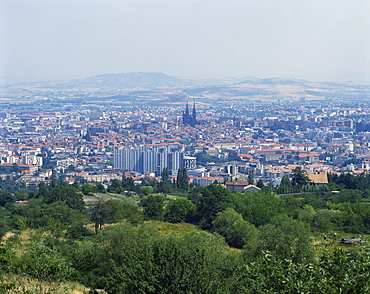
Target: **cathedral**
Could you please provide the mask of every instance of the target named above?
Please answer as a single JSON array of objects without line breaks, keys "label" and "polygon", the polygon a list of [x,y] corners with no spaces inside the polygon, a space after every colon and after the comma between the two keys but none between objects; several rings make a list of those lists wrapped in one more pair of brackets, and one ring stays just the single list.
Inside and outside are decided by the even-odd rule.
[{"label": "cathedral", "polygon": [[189,106],[187,102],[185,112],[183,112],[183,115],[182,120],[183,124],[186,124],[194,127],[197,123],[196,114],[195,103],[194,101],[192,113],[191,115],[189,111]]}]

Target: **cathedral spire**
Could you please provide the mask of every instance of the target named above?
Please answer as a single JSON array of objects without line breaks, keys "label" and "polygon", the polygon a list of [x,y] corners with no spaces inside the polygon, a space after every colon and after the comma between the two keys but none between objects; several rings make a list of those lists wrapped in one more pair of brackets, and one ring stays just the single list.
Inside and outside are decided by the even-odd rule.
[{"label": "cathedral spire", "polygon": [[183,124],[189,124],[190,119],[190,115],[189,110],[188,101],[186,104],[185,112],[183,112],[183,119],[182,117]]},{"label": "cathedral spire", "polygon": [[196,115],[195,100],[193,104],[192,119],[192,126],[196,125],[197,123]]},{"label": "cathedral spire", "polygon": [[190,114],[189,108],[189,104],[187,101],[185,111],[183,113],[183,118],[182,116],[183,124],[187,124],[193,126],[195,126],[197,122],[196,118],[196,114],[195,103],[194,101],[193,107],[192,114]]}]

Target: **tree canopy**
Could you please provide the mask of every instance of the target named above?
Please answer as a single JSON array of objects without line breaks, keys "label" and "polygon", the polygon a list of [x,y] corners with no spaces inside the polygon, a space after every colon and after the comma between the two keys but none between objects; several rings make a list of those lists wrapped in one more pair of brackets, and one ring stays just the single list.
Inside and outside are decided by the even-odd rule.
[{"label": "tree canopy", "polygon": [[303,169],[299,166],[298,166],[292,170],[292,183],[299,186],[303,186],[310,182],[310,180],[307,174],[307,171]]}]

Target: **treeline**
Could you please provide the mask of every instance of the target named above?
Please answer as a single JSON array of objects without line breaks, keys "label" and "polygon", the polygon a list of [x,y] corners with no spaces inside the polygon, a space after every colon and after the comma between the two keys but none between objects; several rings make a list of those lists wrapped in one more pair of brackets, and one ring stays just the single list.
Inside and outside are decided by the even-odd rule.
[{"label": "treeline", "polygon": [[104,201],[100,198],[96,204],[91,207],[86,207],[83,199],[83,195],[91,193],[90,184],[86,184],[79,186],[75,183],[70,185],[62,179],[57,180],[53,179],[49,185],[45,185],[42,181],[39,185],[38,192],[29,194],[23,197],[29,201],[23,205],[16,204],[13,197],[8,197],[9,193],[0,191],[0,202],[3,207],[0,206],[0,238],[8,231],[19,231],[27,228],[47,230],[58,236],[64,235],[76,238],[80,238],[91,233],[84,226],[90,223],[94,223],[100,230],[104,224],[117,222],[126,219],[136,223],[143,221],[143,215],[135,201],[129,198],[125,198],[118,200],[112,200]]},{"label": "treeline", "polygon": [[158,181],[154,178],[143,178],[141,185],[136,185],[132,179],[133,178],[125,178],[121,181],[115,179],[108,187],[107,191],[111,193],[117,193],[119,194],[133,192],[141,194],[148,195],[154,193],[164,193],[179,192],[183,192],[187,193],[190,187],[186,168],[181,168],[183,169],[178,169],[177,175],[172,182],[170,181],[168,169],[164,169],[161,173],[161,181]]},{"label": "treeline", "polygon": [[339,175],[335,173],[329,173],[328,176],[329,183],[332,183],[331,187],[335,190],[348,189],[355,189],[360,190],[365,192],[366,191],[370,196],[370,174],[368,173],[362,173],[358,176],[353,176],[352,174],[348,173],[343,173]]},{"label": "treeline", "polygon": [[343,173],[338,175],[337,173],[329,173],[327,174],[329,185],[318,188],[317,189],[314,185],[310,185],[310,181],[306,171],[298,167],[292,170],[292,180],[286,175],[282,177],[280,185],[271,189],[278,194],[298,193],[302,192],[333,191],[340,191],[344,189],[351,190],[360,190],[365,198],[370,196],[370,174],[366,173],[362,173],[357,176],[355,176],[349,173]]},{"label": "treeline", "polygon": [[[369,272],[370,254],[366,247],[334,250],[314,247],[310,236],[315,232],[327,234],[334,231],[338,233],[365,234],[370,233],[370,204],[366,185],[358,189],[348,188],[340,182],[330,181],[339,187],[336,193],[318,191],[296,195],[277,196],[268,189],[258,192],[232,193],[220,185],[212,184],[206,187],[184,187],[186,174],[181,172],[174,183],[163,181],[155,189],[166,189],[166,185],[188,192],[187,197],[167,198],[166,193],[154,194],[155,188],[146,182],[140,188],[131,179],[115,180],[106,189],[112,193],[127,194],[118,200],[100,200],[86,208],[82,197],[96,191],[105,192],[104,186],[68,184],[62,180],[53,179],[49,185],[40,184],[37,192],[25,196],[29,204],[18,206],[2,197],[4,205],[0,207],[0,237],[10,231],[0,249],[0,265],[3,274],[25,275],[49,282],[77,281],[88,287],[105,289],[109,293],[338,293],[367,293],[370,286]],[[180,237],[175,234],[162,234],[147,221],[162,221],[176,224],[189,223],[194,226],[194,230]],[[35,232],[25,244],[21,233],[32,228]],[[0,284],[0,292],[12,287],[3,279]],[[139,192],[142,197],[133,197],[128,192]]]},{"label": "treeline", "polygon": [[[356,248],[344,249],[321,248],[316,259],[306,259],[298,262],[290,258],[281,259],[267,251],[262,253],[258,258],[252,258],[247,250],[239,252],[231,251],[220,236],[204,232],[191,231],[182,237],[171,235],[162,235],[149,224],[136,226],[122,224],[108,227],[99,234],[86,237],[80,241],[44,235],[40,232],[33,235],[26,250],[21,240],[14,237],[11,241],[13,247],[19,246],[24,249],[17,254],[7,246],[0,245],[0,279],[0,293],[17,288],[17,283],[8,283],[4,275],[13,274],[30,277],[40,281],[40,290],[46,282],[77,281],[93,289],[103,289],[108,293],[247,293],[368,293],[370,285],[370,251],[364,248],[360,250]],[[92,289],[89,293],[96,293]]]},{"label": "treeline", "polygon": [[[216,230],[214,222],[219,215],[229,208],[241,216],[243,221],[258,228],[263,225],[269,224],[274,217],[283,216],[302,222],[311,231],[327,232],[332,230],[353,233],[366,234],[370,232],[370,209],[368,203],[370,195],[368,187],[363,185],[363,190],[355,189],[341,189],[333,193],[322,190],[301,194],[277,196],[268,189],[263,189],[259,192],[237,193],[232,193],[220,185],[214,184],[204,187],[186,187],[187,182],[182,180],[187,175],[180,173],[175,184],[184,191],[188,191],[187,196],[176,200],[167,199],[165,193],[159,194],[153,194],[155,190],[153,186],[148,185],[138,186],[129,178],[122,181],[114,180],[107,188],[107,192],[126,194],[125,200],[104,202],[100,201],[93,207],[86,209],[83,199],[83,195],[88,195],[94,192],[106,192],[104,186],[100,184],[95,185],[85,184],[80,186],[76,183],[70,185],[61,179],[57,180],[53,179],[48,186],[41,182],[36,194],[32,192],[28,194],[23,191],[18,197],[29,200],[28,204],[23,206],[14,206],[15,194],[7,193],[0,190],[0,205],[6,208],[0,210],[1,217],[0,224],[0,235],[13,228],[39,228],[46,227],[53,230],[53,222],[61,226],[60,230],[68,229],[61,224],[74,224],[74,221],[64,218],[64,214],[54,215],[53,211],[61,211],[74,210],[69,215],[76,215],[75,220],[83,225],[92,221],[100,230],[105,224],[129,218],[132,223],[139,223],[145,220],[157,220],[175,223],[187,222],[197,225],[206,230]],[[367,175],[356,177],[346,175],[337,177],[338,183],[332,182],[336,185],[342,185],[340,181],[360,181],[369,180]],[[136,191],[142,196],[138,199],[130,198],[130,193]],[[165,180],[155,191],[162,190],[167,185]],[[218,228],[221,233],[225,238],[225,229]],[[233,246],[232,242],[228,243]]]}]

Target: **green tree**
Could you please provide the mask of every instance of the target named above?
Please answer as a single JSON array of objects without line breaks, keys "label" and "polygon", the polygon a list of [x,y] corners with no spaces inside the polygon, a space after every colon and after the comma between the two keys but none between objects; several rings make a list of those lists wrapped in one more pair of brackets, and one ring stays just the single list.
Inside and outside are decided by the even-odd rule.
[{"label": "green tree", "polygon": [[232,208],[227,208],[225,211],[218,213],[217,218],[213,222],[213,227],[216,232],[223,236],[228,244],[233,247],[238,248],[242,248],[248,244],[247,251],[252,255],[256,249],[257,245],[257,241],[258,231],[254,226],[243,220],[242,215],[238,213]]},{"label": "green tree", "polygon": [[333,220],[338,212],[337,212],[330,210],[325,209],[321,210],[318,210],[314,216],[313,225],[315,227],[320,231],[323,232],[327,232],[333,230],[334,228]]},{"label": "green tree", "polygon": [[81,186],[81,190],[84,195],[89,195],[91,193],[95,192],[95,186],[92,185],[88,183],[86,183]]},{"label": "green tree", "polygon": [[90,230],[81,223],[75,223],[77,224],[72,224],[67,230],[66,234],[64,235],[68,238],[82,241],[84,237],[92,235],[91,230]]},{"label": "green tree", "polygon": [[80,211],[70,208],[64,201],[57,201],[50,204],[46,204],[42,202],[42,199],[30,199],[27,205],[23,206],[13,206],[11,209],[11,214],[12,216],[10,224],[15,228],[21,229],[27,227],[39,229],[43,228],[54,232],[60,234],[70,226],[79,223],[86,223],[86,215]]},{"label": "green tree", "polygon": [[79,189],[80,185],[79,187],[79,182],[76,180],[75,180],[72,185],[72,187],[77,188],[75,189]]},{"label": "green tree", "polygon": [[285,175],[282,177],[281,184],[283,186],[285,186],[290,188],[292,183],[291,182],[291,181],[287,175]]},{"label": "green tree", "polygon": [[10,230],[8,222],[9,217],[8,212],[8,211],[4,209],[6,208],[0,207],[0,239]]},{"label": "green tree", "polygon": [[290,259],[296,262],[303,262],[312,261],[313,257],[313,250],[310,238],[310,233],[307,227],[301,222],[282,215],[273,218],[270,223],[265,225],[260,228],[260,234],[262,242],[262,250],[267,250],[273,254],[278,259],[284,260],[285,259]]},{"label": "green tree", "polygon": [[0,190],[0,206],[4,206],[8,203],[12,203],[16,202],[16,196],[13,194]]},{"label": "green tree", "polygon": [[64,185],[57,185],[53,188],[49,188],[46,195],[45,195],[43,200],[47,204],[53,203],[54,202],[61,201],[67,204],[70,208],[78,210],[83,211],[85,203],[84,204],[83,198],[81,194],[77,192],[75,188],[66,186]]},{"label": "green tree", "polygon": [[117,179],[114,179],[108,187],[107,191],[110,193],[120,194],[123,193],[124,189],[123,190],[122,182]]},{"label": "green tree", "polygon": [[48,190],[44,182],[40,182],[38,186],[38,189],[37,198],[42,198],[46,196],[47,196],[48,192]]},{"label": "green tree", "polygon": [[259,179],[256,185],[257,187],[261,189],[262,188],[264,187],[264,184],[262,180],[260,179]]},{"label": "green tree", "polygon": [[13,256],[14,258],[14,253],[6,246],[0,243],[0,269],[2,270],[6,270],[11,263]]},{"label": "green tree", "polygon": [[354,203],[358,202],[361,198],[361,194],[362,195],[360,190],[350,190],[344,189],[340,191],[340,193],[333,194],[330,199],[333,203],[343,203],[345,202]]},{"label": "green tree", "polygon": [[309,224],[311,224],[313,221],[316,214],[315,210],[314,209],[311,205],[306,205],[308,204],[304,205],[303,209],[301,209],[300,214],[301,220]]},{"label": "green tree", "polygon": [[178,169],[177,182],[176,180],[177,186],[177,188],[181,190],[185,190],[187,191],[189,187],[189,181],[187,173],[187,169],[185,168],[181,168],[183,169]]},{"label": "green tree", "polygon": [[163,216],[163,206],[164,196],[160,195],[149,195],[141,201],[141,203],[144,208],[144,216],[149,219],[162,220]]},{"label": "green tree", "polygon": [[101,193],[105,193],[106,191],[104,185],[101,183],[97,183],[96,186],[96,192]]},{"label": "green tree", "polygon": [[112,208],[104,205],[104,199],[100,198],[89,211],[91,219],[94,222],[95,226],[95,233],[98,234],[98,233],[108,221],[109,217],[110,217],[112,212],[111,211]]},{"label": "green tree", "polygon": [[14,194],[18,202],[20,200],[24,200],[28,199],[28,193],[26,192],[22,189],[19,190],[14,193]]},{"label": "green tree", "polygon": [[13,163],[13,166],[11,171],[15,173],[20,173],[21,172],[21,168],[17,165],[19,164]]},{"label": "green tree", "polygon": [[198,203],[201,197],[201,192],[203,188],[204,187],[198,186],[194,186],[196,187],[192,187],[189,193],[188,198],[190,200],[194,203]]},{"label": "green tree", "polygon": [[225,161],[224,160],[220,158],[203,153],[199,152],[195,154],[196,160],[196,162],[202,165],[204,165],[211,162],[217,163],[221,163]]},{"label": "green tree", "polygon": [[172,223],[189,222],[193,219],[196,210],[196,206],[189,200],[184,198],[179,198],[175,200],[170,200],[169,204],[165,207],[164,212],[164,220]]},{"label": "green tree", "polygon": [[152,194],[154,192],[154,188],[151,186],[141,186],[140,189],[140,193],[144,194],[146,196]]},{"label": "green tree", "polygon": [[310,182],[310,180],[307,174],[307,171],[302,169],[300,166],[298,166],[292,170],[292,183],[301,187],[306,185],[306,184]]},{"label": "green tree", "polygon": [[278,194],[284,194],[293,192],[292,186],[292,182],[287,175],[284,175],[279,186],[276,190]]},{"label": "green tree", "polygon": [[32,243],[30,249],[24,252],[24,254],[19,260],[19,264],[16,265],[16,271],[19,271],[19,273],[26,273],[30,276],[36,278],[41,281],[55,282],[59,282],[64,281],[76,273],[75,272],[71,263],[66,260],[66,259],[59,255],[57,251],[50,248],[46,246],[41,243]]},{"label": "green tree", "polygon": [[143,219],[143,215],[136,203],[134,201],[130,201],[114,200],[111,199],[102,204],[104,210],[108,212],[105,218],[107,223],[116,223],[123,220],[126,220],[132,223],[140,223]]},{"label": "green tree", "polygon": [[130,177],[123,177],[122,182],[122,189],[128,191],[133,191],[138,192],[137,186],[135,184],[134,180]]},{"label": "green tree", "polygon": [[234,199],[233,199],[235,210],[242,215],[244,220],[258,227],[265,224],[269,223],[273,217],[285,211],[285,207],[283,199],[269,192],[263,192],[258,192],[234,193]]},{"label": "green tree", "polygon": [[250,185],[254,185],[254,181],[255,183],[254,178],[254,172],[252,171],[250,171],[248,175],[248,184]]},{"label": "green tree", "polygon": [[146,182],[146,185],[151,186],[155,189],[157,188],[158,184],[158,183],[157,179],[154,178],[149,180]]},{"label": "green tree", "polygon": [[244,219],[243,218],[241,214],[236,212],[233,208],[227,208],[223,211],[218,213],[216,219],[212,222],[213,226],[213,228],[217,230],[217,229],[227,227],[229,227],[237,221],[240,220]]},{"label": "green tree", "polygon": [[93,261],[83,267],[96,268],[99,275],[96,279],[90,279],[90,283],[97,281],[93,287],[104,288],[107,293],[172,293],[176,294],[185,293],[213,293],[218,294],[227,293],[226,280],[240,265],[239,259],[229,256],[224,252],[227,248],[222,239],[205,232],[194,232],[187,234],[182,238],[171,236],[160,236],[153,231],[149,231],[145,225],[135,230],[127,227],[106,229],[97,239],[95,247],[100,247],[99,251],[90,246],[91,253],[78,252],[78,256],[82,256],[81,260],[85,263],[93,258]]},{"label": "green tree", "polygon": [[201,217],[200,222],[201,226],[205,229],[209,229],[212,227],[212,223],[216,218],[218,213],[223,211],[229,207],[233,207],[233,198],[231,192],[225,188],[220,185],[212,184],[203,188],[201,192],[201,196],[198,201],[197,206],[197,214]]},{"label": "green tree", "polygon": [[320,268],[326,278],[325,285],[324,285],[327,291],[326,293],[367,293],[370,288],[370,276],[369,272],[370,268],[370,252],[367,250],[345,250],[339,248],[332,250],[325,250],[320,254],[319,259]]},{"label": "green tree", "polygon": [[241,161],[240,156],[236,153],[238,152],[234,151],[230,150],[229,152],[228,159],[230,161]]},{"label": "green tree", "polygon": [[226,231],[226,235],[225,239],[229,245],[236,248],[244,249],[244,253],[250,256],[256,256],[258,248],[260,243],[259,236],[259,232],[257,228],[253,225],[244,220],[239,220],[235,222]]},{"label": "green tree", "polygon": [[164,168],[161,174],[161,180],[158,184],[157,192],[162,193],[169,193],[171,190],[171,184],[169,178],[169,172],[167,168]]}]

